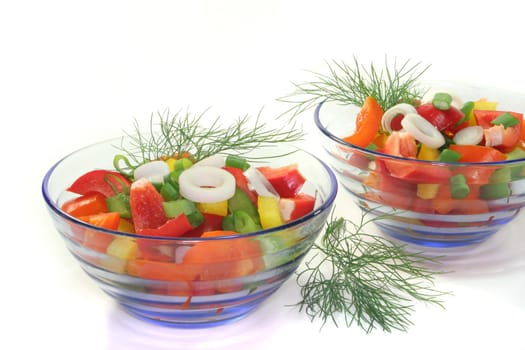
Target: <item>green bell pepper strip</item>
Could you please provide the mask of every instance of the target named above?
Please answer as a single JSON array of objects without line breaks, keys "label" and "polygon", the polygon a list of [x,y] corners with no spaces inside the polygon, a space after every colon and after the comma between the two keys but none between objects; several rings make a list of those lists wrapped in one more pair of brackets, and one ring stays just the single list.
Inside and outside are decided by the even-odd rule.
[{"label": "green bell pepper strip", "polygon": [[222,224],[223,230],[229,230],[234,231],[240,233],[248,233],[257,231],[262,229],[262,227],[254,221],[252,217],[247,213],[241,210],[238,210],[225,217]]}]

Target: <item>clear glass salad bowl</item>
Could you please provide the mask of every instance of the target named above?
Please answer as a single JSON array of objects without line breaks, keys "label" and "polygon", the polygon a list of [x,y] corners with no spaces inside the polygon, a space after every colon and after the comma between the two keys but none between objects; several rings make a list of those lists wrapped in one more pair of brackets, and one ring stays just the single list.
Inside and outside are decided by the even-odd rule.
[{"label": "clear glass salad bowl", "polygon": [[[256,308],[282,285],[294,272],[322,229],[335,199],[338,187],[336,177],[328,166],[306,151],[282,144],[253,151],[247,156],[258,159],[258,164],[276,166],[297,163],[306,180],[302,191],[316,197],[315,210],[303,217],[279,227],[241,235],[203,238],[181,237],[170,238],[146,236],[104,229],[80,221],[61,210],[61,206],[69,197],[66,189],[78,177],[89,170],[98,169],[111,169],[116,145],[121,145],[121,138],[95,144],[71,153],[54,165],[45,175],[42,185],[43,196],[54,225],[64,241],[68,250],[78,261],[82,269],[108,294],[112,297],[131,314],[143,319],[163,325],[192,328],[218,325],[242,318]],[[84,244],[86,235],[93,235],[109,241],[124,240],[131,244],[137,244],[143,253],[140,258],[134,255],[125,259],[115,256],[106,250]],[[207,259],[182,264],[179,257],[191,248],[198,247],[211,253]],[[138,277],[137,271],[147,272],[150,279]],[[166,256],[172,256],[173,260],[166,260]],[[195,279],[197,270],[200,277]],[[285,156],[275,157],[277,153]]]},{"label": "clear glass salad bowl", "polygon": [[[432,247],[452,247],[469,245],[484,241],[518,216],[525,203],[525,159],[521,157],[485,163],[475,162],[452,163],[412,159],[388,155],[347,143],[343,139],[356,129],[356,117],[361,107],[338,104],[334,102],[325,102],[317,105],[313,115],[323,148],[329,154],[329,163],[336,173],[343,187],[350,192],[359,207],[380,218],[375,221],[380,230],[390,236],[405,242]],[[437,90],[452,92],[466,101],[485,98],[498,103],[497,110],[525,112],[525,95],[519,93],[494,88],[437,82],[428,84]],[[461,173],[470,191],[468,196],[460,198],[450,196],[451,177]],[[435,195],[423,196],[418,191],[425,187],[436,189]]]}]

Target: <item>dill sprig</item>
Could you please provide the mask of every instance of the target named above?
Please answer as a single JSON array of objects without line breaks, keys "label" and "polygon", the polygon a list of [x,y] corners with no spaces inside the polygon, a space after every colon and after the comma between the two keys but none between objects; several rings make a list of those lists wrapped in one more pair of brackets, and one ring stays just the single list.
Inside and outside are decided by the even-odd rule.
[{"label": "dill sprig", "polygon": [[391,66],[385,57],[385,66],[378,71],[372,62],[368,68],[358,62],[358,59],[354,56],[352,63],[332,61],[327,63],[329,73],[325,74],[309,71],[315,76],[312,82],[294,83],[295,91],[276,100],[281,102],[292,103],[292,107],[283,112],[281,116],[291,113],[294,117],[314,107],[324,101],[333,101],[343,104],[362,106],[366,98],[370,96],[375,98],[384,111],[401,102],[409,103],[422,96],[422,92],[418,88],[416,84],[419,78],[430,66],[421,67],[421,62],[413,64],[408,60],[398,64],[396,59]]},{"label": "dill sprig", "polygon": [[364,232],[365,226],[376,220],[380,220],[385,216],[378,216],[368,219],[367,217],[371,210],[363,210],[360,221],[355,223],[347,219],[332,216],[327,222],[325,231],[319,243],[314,244],[312,251],[313,255],[305,263],[306,268],[297,274],[297,282],[300,286],[302,300],[296,304],[313,320],[317,318],[321,319],[324,326],[330,319],[337,327],[341,315],[347,327],[355,323],[368,333],[377,328],[390,332],[395,329],[405,331],[412,325],[410,318],[416,301],[439,305],[443,308],[443,303],[439,298],[447,293],[436,291],[434,287],[434,277],[439,273],[425,266],[437,263],[437,258],[431,258],[417,252],[409,252],[404,249],[404,245],[394,243],[380,236]]},{"label": "dill sprig", "polygon": [[254,118],[249,115],[239,117],[230,125],[222,126],[220,116],[210,120],[205,118],[207,111],[197,114],[187,111],[179,111],[173,114],[168,110],[151,115],[148,132],[143,132],[137,120],[134,121],[134,133],[125,132],[127,138],[117,148],[125,154],[115,157],[119,161],[124,161],[127,167],[131,169],[149,161],[179,156],[189,152],[195,161],[200,160],[215,154],[233,152],[239,155],[243,155],[254,149],[264,147],[278,143],[288,143],[298,141],[304,136],[302,129],[298,128],[295,123],[289,123],[286,128],[281,125],[271,129],[267,123],[262,121],[261,112]]}]

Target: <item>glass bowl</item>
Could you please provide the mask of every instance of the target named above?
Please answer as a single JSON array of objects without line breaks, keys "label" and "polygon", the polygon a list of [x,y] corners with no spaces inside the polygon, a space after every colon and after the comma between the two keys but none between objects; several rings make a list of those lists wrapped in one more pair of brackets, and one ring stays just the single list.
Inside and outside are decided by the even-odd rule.
[{"label": "glass bowl", "polygon": [[[301,172],[307,180],[301,191],[315,196],[316,202],[314,211],[303,217],[279,227],[242,235],[204,238],[200,237],[185,237],[166,238],[143,236],[99,228],[78,220],[62,211],[60,207],[69,197],[66,189],[80,175],[95,168],[111,169],[116,145],[121,145],[121,138],[91,145],[70,154],[55,164],[45,175],[42,185],[42,193],[54,226],[63,239],[68,250],[78,261],[82,269],[108,294],[133,315],[152,322],[170,326],[194,328],[218,325],[242,318],[256,308],[282,285],[294,272],[322,229],[336,197],[338,187],[336,177],[328,166],[306,151],[282,144],[253,151],[247,156],[258,159],[260,165],[278,166],[297,163]],[[117,257],[108,249],[101,249],[95,245],[85,244],[85,237],[95,235],[98,239],[113,242],[119,241],[138,246],[138,252],[126,258]],[[192,247],[217,252],[206,259],[182,264],[179,258]],[[271,158],[277,154],[287,155]]]},{"label": "glass bowl", "polygon": [[[356,116],[360,108],[355,106],[337,104],[336,102],[319,103],[314,112],[314,120],[319,133],[322,146],[329,156],[329,163],[336,173],[343,187],[350,192],[357,205],[380,219],[375,221],[380,230],[390,236],[405,242],[424,246],[441,247],[455,247],[483,242],[519,215],[525,203],[525,159],[520,159],[486,163],[449,163],[411,159],[387,155],[349,144],[342,139],[355,131]],[[487,98],[498,103],[497,109],[523,113],[525,109],[525,94],[488,87],[438,82],[424,84],[437,89],[454,93],[465,101]],[[420,186],[434,186],[445,193],[451,176],[459,173],[464,174],[472,195],[462,199],[455,199],[446,195],[430,198],[417,194]],[[412,176],[400,177],[396,169],[405,169]],[[498,178],[494,173],[507,174]]]}]

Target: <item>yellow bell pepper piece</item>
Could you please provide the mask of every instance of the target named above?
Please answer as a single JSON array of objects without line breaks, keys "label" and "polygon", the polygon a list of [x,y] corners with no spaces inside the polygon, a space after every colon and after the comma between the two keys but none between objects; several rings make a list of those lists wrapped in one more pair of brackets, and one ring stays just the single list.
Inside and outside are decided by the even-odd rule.
[{"label": "yellow bell pepper piece", "polygon": [[135,240],[131,238],[125,237],[116,237],[109,245],[107,248],[107,254],[123,260],[128,260],[134,257],[136,252],[137,252],[138,246]]},{"label": "yellow bell pepper piece", "polygon": [[177,160],[173,158],[169,158],[166,160],[165,161],[169,168],[170,172],[174,171],[174,165],[176,161]]},{"label": "yellow bell pepper piece", "polygon": [[421,144],[417,159],[422,160],[433,161],[437,159],[440,153],[438,149],[429,147],[424,144]]},{"label": "yellow bell pepper piece", "polygon": [[497,102],[491,101],[486,100],[488,99],[483,98],[474,102],[474,109],[477,110],[496,110],[497,106]]},{"label": "yellow bell pepper piece", "polygon": [[127,261],[133,259],[136,255],[138,249],[138,245],[134,239],[127,237],[116,237],[109,245],[106,251],[107,255],[102,258],[99,262],[103,267],[111,271],[118,273],[125,273],[126,269]]},{"label": "yellow bell pepper piece", "polygon": [[[493,101],[489,101],[485,98],[482,98],[474,102],[474,106],[473,110],[495,110],[497,109],[497,105],[498,103]],[[472,111],[471,111],[468,117],[468,121],[470,126],[477,125],[477,123],[475,119]]]},{"label": "yellow bell pepper piece", "polygon": [[212,214],[216,215],[225,216],[228,214],[228,202],[229,201],[225,200],[223,201],[211,203],[198,203],[197,205],[197,209],[202,213]]},{"label": "yellow bell pepper piece", "polygon": [[[419,198],[426,199],[433,199],[437,194],[439,188],[439,184],[417,184],[417,193],[416,193]],[[421,144],[419,152],[417,158],[420,160],[433,161],[437,159],[440,153],[438,149],[429,147],[423,144]]]},{"label": "yellow bell pepper piece", "polygon": [[258,211],[262,228],[266,229],[282,225],[285,223],[281,215],[279,205],[279,199],[275,197],[267,196],[258,196]]},{"label": "yellow bell pepper piece", "polygon": [[439,184],[417,184],[417,196],[422,199],[431,199],[435,198],[438,192],[439,186]]}]

